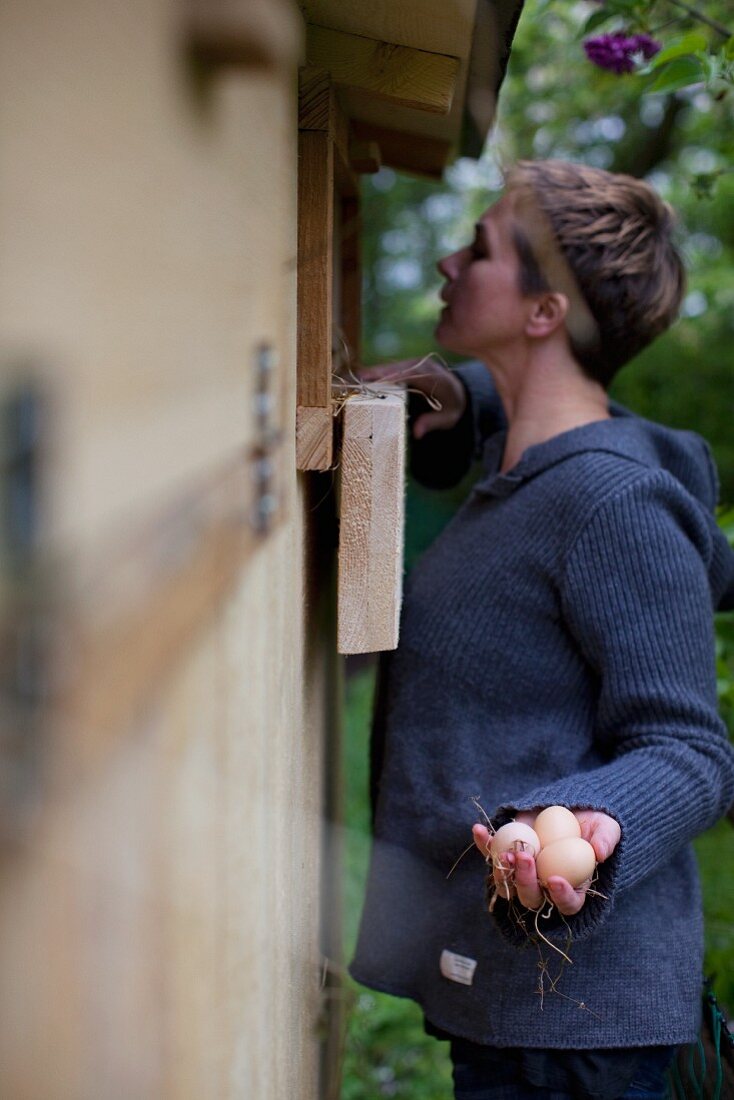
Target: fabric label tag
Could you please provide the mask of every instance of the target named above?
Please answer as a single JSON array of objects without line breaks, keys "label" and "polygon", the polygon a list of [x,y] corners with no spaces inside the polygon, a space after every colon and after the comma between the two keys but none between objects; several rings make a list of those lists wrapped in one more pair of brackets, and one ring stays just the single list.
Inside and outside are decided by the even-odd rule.
[{"label": "fabric label tag", "polygon": [[457,954],[444,948],[440,957],[440,971],[445,978],[464,985],[471,986],[477,965],[477,961],[468,957]]}]

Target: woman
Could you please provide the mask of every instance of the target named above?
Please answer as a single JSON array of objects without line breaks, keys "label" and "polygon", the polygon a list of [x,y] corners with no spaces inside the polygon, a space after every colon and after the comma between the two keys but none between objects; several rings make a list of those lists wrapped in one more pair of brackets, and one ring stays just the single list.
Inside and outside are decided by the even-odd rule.
[{"label": "woman", "polygon": [[[416,566],[407,583],[399,649],[392,656],[378,711],[383,723],[372,861],[352,976],[364,984],[419,1001],[430,1033],[451,1040],[456,1097],[583,1097],[664,1096],[663,1072],[677,1046],[694,1040],[699,1024],[702,948],[701,907],[690,839],[723,815],[734,796],[734,761],[717,708],[712,610],[734,604],[734,558],[713,517],[718,488],[709,449],[701,437],[648,422],[609,402],[606,390],[616,371],[674,321],[685,285],[668,209],[646,183],[564,162],[523,163],[513,170],[505,196],[480,219],[473,243],[438,264],[445,281],[437,339],[447,349],[477,360],[452,372],[433,364],[418,377],[408,363],[366,370],[365,381],[397,376],[440,399],[442,410],[413,416],[413,473],[437,488],[458,481],[476,453],[486,469],[465,504]],[[476,817],[476,796],[495,825],[562,803],[576,814],[599,862],[593,891],[577,890],[557,876],[545,885],[553,908],[548,918],[532,856],[519,854],[489,916],[483,895],[488,830]],[[446,879],[473,825],[476,850]]]}]

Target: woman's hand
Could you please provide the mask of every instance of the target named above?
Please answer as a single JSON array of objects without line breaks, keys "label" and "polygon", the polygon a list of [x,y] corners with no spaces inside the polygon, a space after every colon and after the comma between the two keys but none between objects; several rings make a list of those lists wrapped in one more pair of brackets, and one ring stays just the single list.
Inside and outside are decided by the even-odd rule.
[{"label": "woman's hand", "polygon": [[[526,852],[508,852],[503,855],[503,862],[507,869],[494,867],[494,878],[500,897],[510,898],[516,895],[523,906],[531,909],[539,909],[546,898],[538,881],[534,858]],[[573,811],[580,824],[582,837],[593,846],[597,862],[602,862],[610,856],[618,845],[621,835],[620,826],[615,819],[603,813],[589,810]],[[584,905],[588,884],[575,890],[568,881],[558,876],[551,876],[546,885],[546,891],[549,898],[563,915],[570,916],[578,912]],[[491,836],[486,826],[477,823],[473,828],[474,843],[484,856],[488,856]],[[516,819],[532,826],[536,814],[528,813],[519,813]]]},{"label": "woman's hand", "polygon": [[440,403],[441,409],[427,411],[418,417],[413,424],[413,437],[419,439],[428,432],[441,429],[446,430],[453,428],[458,422],[466,407],[466,394],[463,384],[455,374],[433,359],[427,358],[423,361],[417,359],[403,360],[377,366],[366,367],[359,370],[358,377],[365,382],[386,382],[405,383],[412,389],[418,390]]}]

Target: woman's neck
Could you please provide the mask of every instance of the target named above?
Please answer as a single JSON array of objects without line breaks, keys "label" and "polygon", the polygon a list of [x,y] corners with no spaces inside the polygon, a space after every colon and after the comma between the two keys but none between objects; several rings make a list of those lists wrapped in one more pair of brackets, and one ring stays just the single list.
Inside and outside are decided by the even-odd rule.
[{"label": "woman's neck", "polygon": [[593,422],[610,418],[607,393],[601,385],[583,374],[574,359],[563,362],[528,364],[522,372],[504,371],[499,364],[488,363],[507,416],[508,428],[501,472],[505,473],[517,463],[526,449],[571,429]]}]

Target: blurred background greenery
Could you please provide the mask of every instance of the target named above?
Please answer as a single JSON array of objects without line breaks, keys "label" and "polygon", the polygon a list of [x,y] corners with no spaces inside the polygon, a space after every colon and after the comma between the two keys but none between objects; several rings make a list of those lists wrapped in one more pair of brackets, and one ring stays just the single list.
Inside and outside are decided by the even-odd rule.
[{"label": "blurred background greenery", "polygon": [[[734,96],[720,78],[649,94],[654,75],[618,75],[595,68],[584,57],[583,40],[588,19],[601,11],[599,3],[528,0],[516,35],[494,134],[481,161],[458,160],[440,182],[415,179],[384,169],[363,183],[364,267],[363,362],[370,363],[415,356],[437,349],[433,338],[440,282],[435,261],[467,241],[472,224],[502,190],[502,169],[520,157],[568,159],[646,177],[678,211],[680,244],[688,265],[689,285],[679,322],[617,377],[611,395],[643,416],[702,433],[713,447],[721,478],[720,524],[734,540],[734,373],[732,366],[734,325]],[[380,1096],[444,1100],[452,1094],[445,1045],[424,1036],[419,1008],[410,1002],[377,994],[348,982],[349,1017],[342,1100],[372,1100]],[[347,682],[346,793],[346,954],[354,943],[369,851],[368,740],[374,672],[356,665]],[[726,820],[696,842],[705,896],[708,969],[720,999],[734,1011],[734,830]],[[442,528],[466,494],[472,475],[455,490],[434,493],[408,482],[406,570]],[[709,36],[712,51],[721,39],[668,0],[606,0],[605,10],[667,42],[694,26]],[[734,735],[734,614],[717,616],[717,669],[722,713]],[[699,6],[711,19],[731,20],[730,0],[707,0]]]}]

